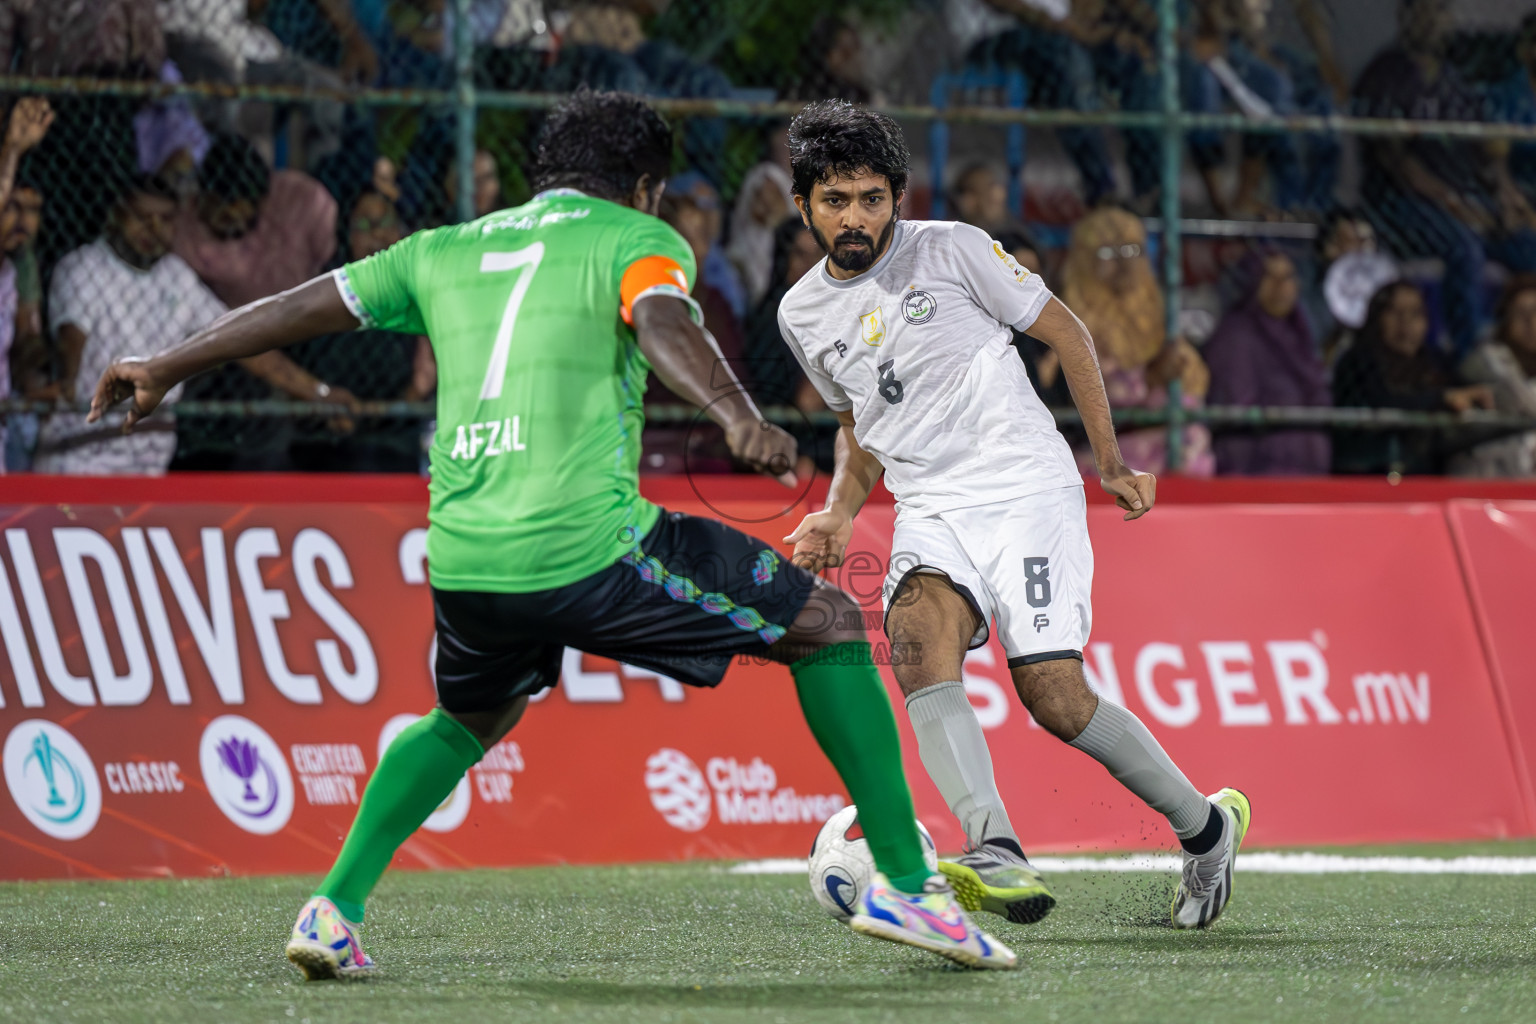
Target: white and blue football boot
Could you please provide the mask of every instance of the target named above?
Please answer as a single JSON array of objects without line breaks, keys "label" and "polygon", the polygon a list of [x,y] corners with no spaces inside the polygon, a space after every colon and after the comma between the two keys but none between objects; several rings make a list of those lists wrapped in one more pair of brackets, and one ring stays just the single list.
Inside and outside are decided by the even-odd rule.
[{"label": "white and blue football boot", "polygon": [[894,889],[884,874],[877,872],[861,896],[850,926],[855,932],[924,949],[969,967],[988,969],[1013,969],[1018,963],[1013,952],[974,924],[956,900],[955,893],[940,874],[929,877],[922,894],[910,895]]},{"label": "white and blue football boot", "polygon": [[356,934],[358,926],[347,921],[329,899],[317,896],[311,899],[300,912],[285,951],[289,960],[297,966],[309,981],[359,976],[375,970],[374,962],[362,949]]}]

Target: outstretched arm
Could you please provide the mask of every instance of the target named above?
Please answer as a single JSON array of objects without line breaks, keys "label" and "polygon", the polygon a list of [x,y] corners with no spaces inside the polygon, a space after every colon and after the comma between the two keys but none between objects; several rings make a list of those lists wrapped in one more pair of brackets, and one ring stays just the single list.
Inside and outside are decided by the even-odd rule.
[{"label": "outstretched arm", "polygon": [[119,360],[106,370],[96,388],[88,421],[95,423],[112,404],[132,398],[123,431],[154,412],[168,390],[190,377],[232,360],[247,360],[246,366],[258,371],[270,368],[262,354],[321,335],[353,330],[360,324],[342,299],[333,279],[328,274],[282,293],[230,311],[180,345],[151,358]]},{"label": "outstretched arm", "polygon": [[773,476],[787,486],[795,486],[796,442],[787,432],[763,419],[761,413],[720,352],[711,335],[693,321],[687,301],[670,295],[654,294],[640,298],[634,305],[633,315],[638,344],[661,382],[677,395],[700,408],[723,429],[732,454],[756,470]]},{"label": "outstretched arm", "polygon": [[826,568],[840,566],[851,537],[853,521],[884,470],[876,458],[859,445],[854,432],[855,422],[851,411],[837,411],[840,426],[835,443],[835,465],[824,510],[806,515],[796,530],[784,539],[795,544],[792,560],[802,568],[814,573]]},{"label": "outstretched arm", "polygon": [[1029,334],[1049,346],[1057,355],[1093,450],[1102,486],[1127,513],[1125,520],[1138,518],[1151,508],[1155,499],[1155,479],[1151,474],[1134,472],[1125,465],[1116,438],[1102,376],[1089,332],[1076,315],[1056,297],[1048,300],[1029,330]]}]

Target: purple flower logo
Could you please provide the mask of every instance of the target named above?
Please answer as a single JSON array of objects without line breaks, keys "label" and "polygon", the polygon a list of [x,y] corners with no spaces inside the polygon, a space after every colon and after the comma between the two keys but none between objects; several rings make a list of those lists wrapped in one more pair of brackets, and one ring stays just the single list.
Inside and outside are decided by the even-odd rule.
[{"label": "purple flower logo", "polygon": [[242,813],[258,818],[263,817],[272,811],[277,802],[279,789],[275,775],[252,743],[243,737],[232,735],[217,744],[217,752],[221,762],[226,769],[243,783],[242,800],[255,804],[261,800],[253,784],[259,772],[262,776],[268,796],[265,806],[257,810],[241,809]]}]

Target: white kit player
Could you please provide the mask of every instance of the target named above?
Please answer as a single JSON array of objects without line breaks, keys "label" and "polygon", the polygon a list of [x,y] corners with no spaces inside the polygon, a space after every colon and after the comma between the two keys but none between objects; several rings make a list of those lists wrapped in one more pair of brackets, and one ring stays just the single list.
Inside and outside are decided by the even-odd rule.
[{"label": "white kit player", "polygon": [[1141,721],[1124,708],[1098,697],[1085,681],[1081,656],[1090,632],[1093,555],[1087,531],[1083,485],[1070,452],[1011,345],[1011,329],[1025,330],[1055,351],[1094,450],[1102,485],[1132,521],[1154,503],[1155,480],[1122,462],[1092,341],[1079,319],[983,231],[964,224],[900,220],[909,156],[899,128],[890,118],[839,101],[810,104],[794,119],[789,134],[796,204],[827,258],[789,290],[778,311],[782,336],[839,421],[835,470],[825,509],[808,515],[792,535],[796,561],[814,571],[840,564],[858,512],[881,472],[898,503],[892,555],[884,589],[885,627],[924,767],[966,831],[969,852],[941,865],[967,910],[986,910],[1022,923],[1041,919],[1055,904],[1040,875],[1029,865],[1000,798],[987,745],[960,678],[965,651],[984,644],[994,622],[1021,702],[1042,727],[1101,762],[1124,786],[1168,818],[1184,849],[1184,869],[1171,912],[1176,928],[1204,927],[1215,921],[1231,896],[1233,863],[1250,821],[1250,802],[1234,788],[1205,797],[1184,777]]}]

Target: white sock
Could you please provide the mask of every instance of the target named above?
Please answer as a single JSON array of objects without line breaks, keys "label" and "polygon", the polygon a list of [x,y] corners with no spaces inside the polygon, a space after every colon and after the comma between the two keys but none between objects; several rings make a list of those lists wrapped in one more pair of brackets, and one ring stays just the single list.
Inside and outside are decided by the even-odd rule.
[{"label": "white sock", "polygon": [[1199,833],[1208,821],[1211,805],[1171,760],[1143,723],[1125,708],[1100,698],[1096,710],[1089,723],[1070,744],[1098,760],[1123,785],[1153,808],[1166,816],[1177,835],[1182,839]]},{"label": "white sock", "polygon": [[998,792],[986,739],[960,681],[946,681],[908,695],[906,705],[924,767],[964,829],[971,845],[980,846],[987,838],[1004,837],[1019,843]]}]

